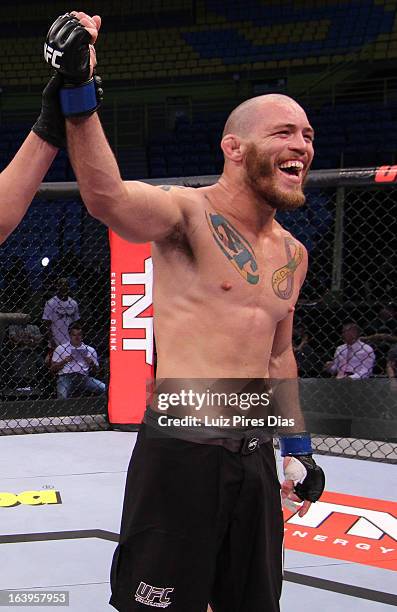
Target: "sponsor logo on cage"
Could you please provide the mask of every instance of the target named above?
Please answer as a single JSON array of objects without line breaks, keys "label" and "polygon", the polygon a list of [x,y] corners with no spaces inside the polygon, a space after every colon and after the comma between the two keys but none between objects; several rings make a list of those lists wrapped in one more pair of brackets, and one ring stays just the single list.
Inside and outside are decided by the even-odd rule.
[{"label": "sponsor logo on cage", "polygon": [[63,56],[63,52],[57,51],[59,50],[54,49],[45,43],[44,44],[44,57],[46,62],[50,64],[55,68],[60,68],[61,66],[57,62],[57,57],[61,58]]},{"label": "sponsor logo on cage", "polygon": [[[146,364],[153,365],[153,316],[141,316],[152,306],[153,268],[152,257],[144,260],[144,272],[122,273],[120,278],[121,302],[122,307],[126,307],[121,316],[122,330],[122,351],[144,351]],[[116,272],[111,272],[111,311],[113,315],[117,314]],[[117,318],[111,318],[111,328],[110,351],[118,350],[117,334]],[[135,330],[129,334],[136,337],[127,337],[125,330]],[[135,289],[127,290],[127,286]]]},{"label": "sponsor logo on cage", "polygon": [[6,492],[0,492],[0,508],[6,508],[15,507],[21,505],[29,505],[34,506],[38,505],[61,504],[62,502],[59,491],[51,490],[42,490],[38,491],[25,491],[18,494]]},{"label": "sponsor logo on cage", "polygon": [[392,570],[397,568],[397,503],[384,500],[360,497],[330,492],[325,492],[319,501],[312,505],[309,512],[303,517],[293,514],[288,510],[284,508],[285,526],[285,544],[286,548],[304,552]]},{"label": "sponsor logo on cage", "polygon": [[151,585],[145,583],[141,581],[137,590],[135,594],[135,600],[138,602],[148,606],[160,608],[166,608],[172,603],[168,595],[174,591],[174,588],[167,588],[155,587]]},{"label": "sponsor logo on cage", "polygon": [[381,166],[376,169],[375,176],[375,182],[385,183],[394,182],[397,180],[397,165],[392,165],[390,166]]}]

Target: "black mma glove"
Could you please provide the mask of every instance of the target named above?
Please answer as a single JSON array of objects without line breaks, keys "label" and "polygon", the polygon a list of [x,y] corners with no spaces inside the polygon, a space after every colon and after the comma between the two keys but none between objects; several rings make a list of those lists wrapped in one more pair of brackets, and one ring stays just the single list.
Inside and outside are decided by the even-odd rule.
[{"label": "black mma glove", "polygon": [[62,148],[66,147],[65,123],[65,119],[62,112],[59,99],[59,93],[63,80],[60,74],[55,73],[51,78],[43,91],[42,98],[42,105],[41,112],[36,122],[32,127],[32,131],[41,138],[55,147]]},{"label": "black mma glove", "polygon": [[60,102],[63,114],[67,117],[88,116],[95,112],[99,107],[103,97],[102,82],[99,76],[94,74],[90,79],[90,45],[91,37],[89,33],[80,23],[78,19],[67,13],[57,18],[49,30],[44,47],[44,59],[64,77],[64,85],[60,91]]},{"label": "black mma glove", "polygon": [[286,479],[294,481],[294,492],[302,501],[307,500],[311,502],[317,501],[321,496],[325,487],[325,475],[321,467],[317,465],[312,456],[312,450],[310,436],[305,433],[290,436],[280,437],[280,450],[283,457],[289,456],[291,458],[284,472]]}]

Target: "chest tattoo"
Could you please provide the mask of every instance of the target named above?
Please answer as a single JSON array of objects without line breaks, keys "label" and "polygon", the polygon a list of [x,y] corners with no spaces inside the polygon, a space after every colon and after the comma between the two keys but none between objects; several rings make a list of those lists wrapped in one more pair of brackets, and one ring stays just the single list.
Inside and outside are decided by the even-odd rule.
[{"label": "chest tattoo", "polygon": [[206,212],[206,217],[212,234],[217,245],[240,275],[250,284],[257,284],[259,281],[258,267],[254,251],[249,243],[232,225],[226,218],[221,215]]},{"label": "chest tattoo", "polygon": [[297,268],[303,259],[303,250],[302,246],[296,244],[294,240],[290,238],[285,238],[285,247],[287,255],[287,264],[273,272],[272,279],[272,285],[274,293],[280,298],[286,300],[291,297],[294,287],[294,274]]}]

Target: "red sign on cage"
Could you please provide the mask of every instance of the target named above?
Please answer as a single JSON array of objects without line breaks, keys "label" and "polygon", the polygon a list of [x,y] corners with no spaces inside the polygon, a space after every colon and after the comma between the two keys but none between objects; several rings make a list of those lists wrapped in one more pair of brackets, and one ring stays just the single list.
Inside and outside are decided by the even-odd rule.
[{"label": "red sign on cage", "polygon": [[153,378],[153,307],[152,302],[153,268],[149,244],[130,244],[110,230],[109,235],[111,253],[110,334],[110,377],[108,410],[110,422],[114,424],[137,424],[141,422],[146,405],[147,395],[147,381]]}]

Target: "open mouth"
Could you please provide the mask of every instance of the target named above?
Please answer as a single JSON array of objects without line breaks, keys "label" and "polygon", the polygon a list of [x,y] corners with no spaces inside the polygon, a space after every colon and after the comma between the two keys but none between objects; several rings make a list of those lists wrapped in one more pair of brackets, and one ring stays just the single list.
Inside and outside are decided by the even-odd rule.
[{"label": "open mouth", "polygon": [[300,180],[302,176],[304,165],[301,161],[296,160],[292,160],[279,164],[278,169],[286,176],[290,178],[296,182]]}]

